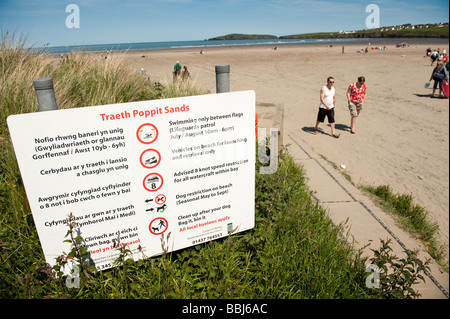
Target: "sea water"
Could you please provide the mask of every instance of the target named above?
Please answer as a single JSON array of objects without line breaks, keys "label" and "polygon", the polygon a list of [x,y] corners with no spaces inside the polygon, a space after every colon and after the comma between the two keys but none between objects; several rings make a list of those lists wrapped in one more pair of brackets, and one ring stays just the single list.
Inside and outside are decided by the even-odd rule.
[{"label": "sea water", "polygon": [[174,49],[186,49],[191,48],[200,50],[203,49],[217,47],[258,46],[266,45],[267,46],[296,45],[303,44],[307,45],[316,44],[321,45],[332,44],[338,44],[366,43],[370,42],[370,39],[253,39],[249,40],[208,40],[186,41],[151,42],[131,43],[101,44],[82,45],[58,46],[37,49],[44,49],[50,53],[57,54],[66,53],[76,51],[98,52],[113,51],[138,50],[151,50]]},{"label": "sea water", "polygon": [[448,43],[448,39],[420,38],[367,38],[313,39],[285,39],[276,38],[272,39],[260,39],[238,40],[206,40],[184,41],[150,42],[128,43],[102,44],[79,45],[63,46],[51,46],[43,48],[35,48],[39,51],[45,50],[50,53],[57,54],[66,53],[76,51],[98,52],[115,51],[146,50],[179,49],[194,49],[199,50],[216,47],[234,47],[257,46],[271,46],[275,47],[285,45],[312,45],[325,46],[330,45],[343,46],[353,44],[361,44],[363,48],[370,43],[372,45],[393,44],[406,42],[413,45],[425,43]]}]

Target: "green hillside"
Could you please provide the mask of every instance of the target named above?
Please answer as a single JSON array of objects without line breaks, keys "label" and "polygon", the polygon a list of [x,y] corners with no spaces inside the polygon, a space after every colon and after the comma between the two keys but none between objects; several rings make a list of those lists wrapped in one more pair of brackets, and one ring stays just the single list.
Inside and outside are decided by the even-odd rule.
[{"label": "green hillside", "polygon": [[280,39],[300,39],[343,38],[449,38],[449,26],[445,27],[436,27],[417,29],[410,29],[392,30],[392,27],[388,27],[366,30],[360,30],[353,33],[326,32],[318,33],[310,33],[293,35],[281,36]]},{"label": "green hillside", "polygon": [[272,35],[242,34],[235,33],[208,39],[208,41],[215,40],[240,40],[263,39],[305,39],[344,38],[449,38],[449,23],[415,25],[407,24],[396,26],[390,26],[373,29],[349,31],[333,32],[307,33],[281,36],[279,37]]}]

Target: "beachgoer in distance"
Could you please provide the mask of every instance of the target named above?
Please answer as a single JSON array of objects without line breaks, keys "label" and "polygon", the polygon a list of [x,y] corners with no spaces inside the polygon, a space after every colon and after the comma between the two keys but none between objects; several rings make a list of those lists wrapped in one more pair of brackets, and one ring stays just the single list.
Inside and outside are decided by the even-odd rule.
[{"label": "beachgoer in distance", "polygon": [[180,75],[182,67],[180,63],[179,62],[178,60],[174,66],[174,72],[173,70],[174,78],[175,79],[177,79]]},{"label": "beachgoer in distance", "polygon": [[433,66],[434,62],[435,63],[439,56],[439,52],[436,50],[434,50],[430,55],[431,62],[431,66]]},{"label": "beachgoer in distance", "polygon": [[182,80],[186,80],[190,78],[191,78],[190,74],[187,68],[187,66],[185,66],[183,67]]},{"label": "beachgoer in distance", "polygon": [[365,79],[362,75],[356,83],[352,83],[349,87],[347,91],[348,107],[350,111],[351,117],[351,133],[355,135],[355,125],[356,119],[359,115],[362,109],[367,93],[367,86],[365,83]]},{"label": "beachgoer in distance", "polygon": [[449,61],[449,56],[448,58],[447,50],[443,50],[442,54],[440,58],[440,61],[443,61],[444,65]]},{"label": "beachgoer in distance", "polygon": [[143,68],[141,68],[141,73],[145,80],[149,80],[150,79],[146,72],[147,71]]},{"label": "beachgoer in distance", "polygon": [[327,85],[323,86],[320,92],[320,101],[319,110],[315,127],[314,133],[317,134],[318,130],[319,123],[323,123],[326,116],[331,127],[331,136],[338,139],[340,135],[335,133],[335,101],[336,101],[334,85],[335,81],[333,77],[329,77],[327,80]]},{"label": "beachgoer in distance", "polygon": [[441,97],[442,93],[442,88],[441,83],[445,80],[446,76],[446,70],[444,66],[444,62],[443,61],[439,61],[433,71],[431,75],[430,80],[434,80],[434,84],[433,88],[432,97],[436,96],[435,95],[435,91],[439,85],[439,97]]}]

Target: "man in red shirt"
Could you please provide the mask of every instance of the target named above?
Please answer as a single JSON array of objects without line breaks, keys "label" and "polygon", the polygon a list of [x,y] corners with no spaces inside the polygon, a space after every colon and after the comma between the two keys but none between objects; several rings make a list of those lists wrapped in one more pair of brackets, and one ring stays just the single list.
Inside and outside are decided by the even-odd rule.
[{"label": "man in red shirt", "polygon": [[351,133],[355,135],[355,125],[356,119],[359,115],[362,109],[365,99],[367,95],[367,86],[365,83],[365,78],[361,76],[356,83],[352,83],[349,87],[347,92],[348,106],[350,111],[351,117]]}]

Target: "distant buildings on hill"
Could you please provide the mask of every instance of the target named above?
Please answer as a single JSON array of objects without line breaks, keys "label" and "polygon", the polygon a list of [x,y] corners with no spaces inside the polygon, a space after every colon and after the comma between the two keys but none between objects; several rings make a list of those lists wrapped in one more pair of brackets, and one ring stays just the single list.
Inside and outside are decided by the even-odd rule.
[{"label": "distant buildings on hill", "polygon": [[[448,23],[427,24],[419,24],[417,25],[405,24],[397,26],[397,25],[387,27],[379,28],[381,32],[390,31],[405,30],[424,29],[429,28],[444,27],[448,27],[450,23],[446,22]],[[341,34],[354,34],[358,32],[359,31],[348,31],[342,30],[338,33]],[[367,30],[369,29],[365,29],[363,30]]]}]

